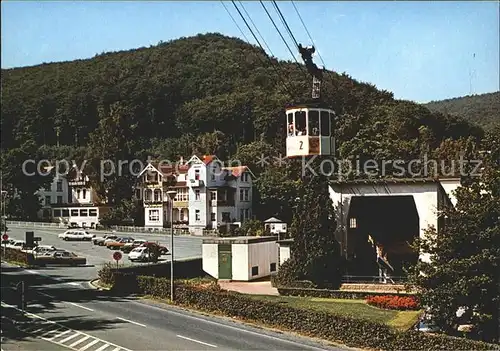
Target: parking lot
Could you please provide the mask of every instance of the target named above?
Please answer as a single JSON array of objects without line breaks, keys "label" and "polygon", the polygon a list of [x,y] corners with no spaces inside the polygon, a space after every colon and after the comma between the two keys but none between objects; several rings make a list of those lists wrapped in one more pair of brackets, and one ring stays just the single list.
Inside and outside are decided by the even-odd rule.
[{"label": "parking lot", "polygon": [[[102,246],[95,245],[90,241],[65,241],[58,238],[59,234],[67,230],[65,229],[44,229],[32,228],[31,229],[10,227],[8,233],[9,239],[18,240],[25,240],[25,231],[34,231],[36,237],[42,237],[41,245],[52,245],[57,248],[73,252],[79,256],[85,257],[87,261],[87,266],[71,267],[54,267],[40,268],[38,271],[50,270],[52,273],[55,270],[63,276],[69,275],[80,278],[83,280],[89,280],[97,277],[97,272],[102,265],[109,262],[115,262],[112,256],[115,251]],[[196,258],[202,256],[202,238],[190,236],[176,236],[174,239],[174,253],[175,259]],[[157,242],[161,245],[166,247],[171,251],[169,236],[154,234],[115,233],[89,230],[90,233],[100,236],[107,234],[114,234],[118,236],[129,237],[150,241]],[[140,263],[136,262],[132,263],[128,260],[128,255],[122,252],[122,258],[119,265],[140,265],[149,263]],[[160,262],[170,261],[170,255],[160,257]]]}]

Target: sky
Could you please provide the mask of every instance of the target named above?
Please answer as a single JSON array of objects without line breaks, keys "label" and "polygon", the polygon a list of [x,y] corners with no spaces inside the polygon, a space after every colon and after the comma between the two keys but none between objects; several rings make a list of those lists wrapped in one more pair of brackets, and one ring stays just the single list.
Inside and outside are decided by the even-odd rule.
[{"label": "sky", "polygon": [[[345,72],[357,80],[374,84],[377,88],[391,91],[397,99],[413,100],[420,103],[474,94],[499,91],[499,31],[499,3],[494,1],[445,1],[441,2],[393,1],[378,2],[372,1],[276,1],[298,42],[308,46],[312,43],[293,6],[295,4],[321,56],[315,56],[315,62],[339,73]],[[102,1],[25,1],[3,0],[1,4],[1,68],[31,66],[43,63],[90,58],[97,53],[125,50],[153,45],[159,42],[209,32],[216,32],[246,40],[220,1],[183,2],[165,1]],[[284,60],[294,60],[258,0],[241,3],[267,44],[269,50],[254,29],[266,52]],[[223,2],[251,43],[257,44],[230,0]],[[292,49],[291,42],[271,2],[264,1],[269,12]],[[236,2],[245,16],[240,3]]]}]

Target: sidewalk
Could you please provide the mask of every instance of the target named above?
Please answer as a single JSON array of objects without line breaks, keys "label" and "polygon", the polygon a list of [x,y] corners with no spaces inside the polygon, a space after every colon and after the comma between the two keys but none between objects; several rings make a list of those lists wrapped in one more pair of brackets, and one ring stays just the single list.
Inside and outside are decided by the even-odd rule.
[{"label": "sidewalk", "polygon": [[238,282],[218,281],[220,287],[225,290],[233,291],[245,294],[262,295],[273,295],[278,296],[279,294],[277,289],[271,286],[271,282],[269,281],[242,282]]}]

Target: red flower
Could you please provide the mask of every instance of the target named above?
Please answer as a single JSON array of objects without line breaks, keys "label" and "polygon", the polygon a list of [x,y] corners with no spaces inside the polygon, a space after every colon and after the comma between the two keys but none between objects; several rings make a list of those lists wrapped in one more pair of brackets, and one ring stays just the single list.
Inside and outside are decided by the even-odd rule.
[{"label": "red flower", "polygon": [[370,305],[377,307],[386,309],[403,310],[416,310],[419,308],[417,299],[411,296],[402,296],[382,295],[377,296],[372,296],[367,298],[366,302]]}]

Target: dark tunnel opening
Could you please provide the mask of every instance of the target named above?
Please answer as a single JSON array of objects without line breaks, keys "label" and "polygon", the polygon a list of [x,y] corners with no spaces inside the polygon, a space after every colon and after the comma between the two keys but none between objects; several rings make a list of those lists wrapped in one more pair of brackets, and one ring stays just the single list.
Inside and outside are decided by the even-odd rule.
[{"label": "dark tunnel opening", "polygon": [[[382,247],[387,260],[394,269],[388,271],[389,276],[406,277],[405,268],[417,262],[418,254],[411,249],[410,245],[419,234],[419,220],[418,213],[413,196],[364,196],[362,197],[353,197],[350,204],[347,228],[347,244],[349,264],[347,274],[353,276],[379,276],[379,267],[377,260],[376,245]],[[369,241],[370,236],[373,242]]]}]

